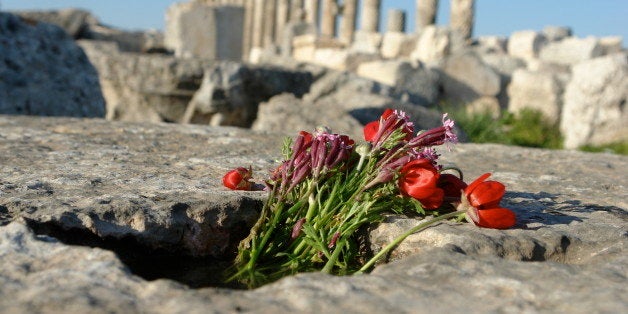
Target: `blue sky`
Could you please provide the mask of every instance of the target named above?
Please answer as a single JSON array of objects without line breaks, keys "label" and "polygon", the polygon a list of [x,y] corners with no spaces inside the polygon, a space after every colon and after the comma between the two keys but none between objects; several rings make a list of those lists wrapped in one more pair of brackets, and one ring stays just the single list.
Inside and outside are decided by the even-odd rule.
[{"label": "blue sky", "polygon": [[[628,0],[476,0],[476,19],[474,35],[496,35],[507,36],[514,31],[527,29],[540,30],[546,25],[569,26],[573,29],[575,35],[581,37],[618,35],[623,37],[625,47],[628,36]],[[167,7],[177,1],[167,0],[0,0],[0,9],[5,10],[30,9],[46,9],[76,7],[87,9],[96,15],[102,23],[126,29],[164,29],[164,13]],[[383,19],[390,8],[399,8],[407,11],[408,32],[413,30],[415,0],[383,0]],[[449,19],[449,0],[440,0],[440,8],[436,24],[446,24]]]}]

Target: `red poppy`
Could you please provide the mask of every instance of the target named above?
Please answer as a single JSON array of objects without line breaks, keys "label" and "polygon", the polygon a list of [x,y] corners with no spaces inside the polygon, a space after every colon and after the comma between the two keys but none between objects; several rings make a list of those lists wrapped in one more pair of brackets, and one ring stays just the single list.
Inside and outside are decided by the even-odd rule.
[{"label": "red poppy", "polygon": [[416,159],[403,166],[401,170],[401,176],[399,179],[399,187],[402,194],[412,197],[420,201],[425,209],[436,209],[442,204],[444,196],[444,191],[436,186],[439,178],[439,173],[429,159]]},{"label": "red poppy", "polygon": [[252,176],[252,170],[242,167],[238,167],[238,168],[231,170],[224,175],[223,180],[223,185],[228,188],[234,190],[251,190],[253,183],[249,181]]},{"label": "red poppy", "polygon": [[446,198],[449,198],[453,200],[459,200],[462,194],[462,191],[466,189],[467,185],[466,183],[456,176],[452,174],[441,174],[437,184],[438,187],[444,190],[444,194]]},{"label": "red poppy", "polygon": [[500,229],[506,229],[515,225],[516,221],[516,216],[510,209],[499,207],[499,204],[505,192],[505,187],[502,183],[495,181],[484,181],[492,174],[486,173],[470,184],[465,190],[464,196],[461,198],[462,202],[460,205],[467,210],[467,214],[475,224],[481,227]]}]

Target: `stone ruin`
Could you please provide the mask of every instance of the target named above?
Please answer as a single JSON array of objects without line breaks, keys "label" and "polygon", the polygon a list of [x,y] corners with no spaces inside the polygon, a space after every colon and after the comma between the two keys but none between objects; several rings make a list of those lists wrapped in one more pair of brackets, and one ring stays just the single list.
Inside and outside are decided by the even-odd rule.
[{"label": "stone ruin", "polygon": [[[166,11],[166,32],[126,32],[102,25],[86,11],[64,10],[56,12],[19,12],[24,18],[51,22],[61,26],[79,43],[96,69],[105,103],[107,119],[131,121],[159,121],[239,126],[290,132],[317,124],[308,117],[296,117],[283,112],[321,112],[321,108],[330,108],[346,119],[332,124],[341,126],[354,125],[368,121],[363,112],[385,106],[403,107],[423,111],[442,103],[476,112],[487,111],[497,117],[503,109],[515,113],[525,108],[538,109],[550,122],[561,126],[566,148],[625,141],[627,136],[628,117],[624,109],[628,91],[628,67],[627,54],[620,37],[588,38],[573,37],[571,28],[550,26],[540,31],[527,30],[515,32],[508,38],[493,36],[473,37],[474,0],[451,0],[451,25],[436,25],[437,0],[416,1],[415,33],[405,33],[405,12],[395,9],[389,12],[385,31],[377,29],[382,16],[380,0],[313,1],[309,0],[194,0],[173,5]],[[273,121],[293,121],[287,125]]]},{"label": "stone ruin", "polygon": [[[464,33],[433,25],[433,11],[422,9],[419,20],[427,25],[419,34],[392,33],[361,35],[356,31],[350,45],[339,38],[322,38],[304,10],[316,2],[297,1],[292,32],[255,53],[244,49],[226,58],[217,49],[212,57],[195,57],[164,46],[164,36],[156,32],[127,32],[104,26],[84,11],[70,10],[20,17],[0,11],[0,111],[0,134],[0,295],[2,313],[47,312],[131,313],[282,312],[318,313],[491,312],[517,312],[620,313],[626,310],[627,228],[625,156],[536,149],[485,144],[459,144],[454,152],[443,151],[443,159],[465,170],[469,179],[488,171],[509,187],[502,205],[516,211],[518,223],[512,230],[493,230],[452,222],[443,223],[411,236],[368,276],[330,276],[317,273],[299,274],[248,292],[221,286],[220,273],[227,265],[237,244],[254,224],[265,196],[264,192],[227,192],[217,178],[230,168],[251,164],[259,174],[277,165],[282,132],[313,128],[323,120],[339,131],[356,130],[390,106],[408,110],[421,128],[435,126],[441,117],[427,106],[447,98],[498,102],[501,109],[509,108],[517,98],[544,108],[556,103],[558,120],[578,128],[577,140],[626,136],[621,126],[613,133],[606,129],[625,117],[626,53],[615,39],[575,39],[567,28],[548,28],[540,32],[517,32],[509,38],[465,38]],[[368,233],[374,252],[419,221],[412,217],[392,216]],[[294,60],[300,50],[306,56],[328,56],[330,62]],[[229,2],[230,12],[248,19],[241,3]],[[118,120],[36,117],[18,114],[108,118]],[[207,0],[199,5],[213,8],[225,4]],[[213,13],[205,13],[213,23],[224,23]],[[343,53],[343,62],[331,63],[336,52]],[[224,32],[216,32],[207,39],[219,41]],[[257,56],[257,64],[236,59]],[[418,1],[418,7],[433,5],[436,1]],[[55,22],[63,29],[36,20]],[[405,44],[392,44],[394,36]],[[253,129],[226,127],[233,124]],[[182,123],[137,123],[149,121]],[[343,63],[346,70],[333,69]],[[402,30],[398,23],[389,28]]]}]

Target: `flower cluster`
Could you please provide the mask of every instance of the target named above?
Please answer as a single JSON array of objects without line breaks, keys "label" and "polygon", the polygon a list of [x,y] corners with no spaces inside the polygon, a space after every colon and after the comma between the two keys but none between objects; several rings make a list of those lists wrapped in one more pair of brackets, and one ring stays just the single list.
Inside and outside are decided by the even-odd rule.
[{"label": "flower cluster", "polygon": [[[444,115],[442,126],[414,134],[414,126],[405,112],[387,109],[378,120],[368,123],[363,130],[365,142],[356,146],[355,141],[345,135],[335,134],[323,127],[313,133],[301,131],[293,141],[288,140],[284,146],[285,158],[264,182],[269,195],[258,220],[247,238],[241,242],[231,279],[240,281],[252,287],[298,272],[315,271],[338,274],[348,274],[367,271],[378,259],[409,235],[428,224],[445,219],[461,216],[481,227],[504,229],[515,225],[515,214],[508,209],[498,206],[505,192],[504,185],[496,181],[487,181],[488,173],[467,185],[462,179],[462,172],[455,168],[459,176],[444,172],[450,170],[439,165],[435,146],[457,142],[453,129],[454,123]],[[370,224],[381,221],[386,213],[412,213],[423,215],[433,214],[433,219],[412,229],[371,258],[362,248],[364,240],[359,231]],[[229,189],[246,190],[253,186],[251,169],[238,168],[228,172],[222,180]]]}]

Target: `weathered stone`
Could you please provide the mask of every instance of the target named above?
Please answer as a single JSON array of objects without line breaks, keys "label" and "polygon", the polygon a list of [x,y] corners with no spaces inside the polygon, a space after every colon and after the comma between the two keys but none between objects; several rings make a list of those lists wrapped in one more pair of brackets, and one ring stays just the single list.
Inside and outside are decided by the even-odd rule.
[{"label": "weathered stone", "polygon": [[526,62],[521,59],[506,54],[492,53],[481,54],[482,61],[499,74],[501,83],[499,94],[497,96],[501,108],[507,108],[509,101],[507,92],[507,88],[510,83],[512,74],[518,69],[526,67]]},{"label": "weathered stone", "polygon": [[603,51],[603,55],[613,54],[616,53],[621,52],[623,48],[622,47],[623,38],[620,36],[609,36],[605,37],[602,37],[598,39],[598,44],[602,47]]},{"label": "weathered stone", "polygon": [[570,27],[552,26],[547,26],[543,28],[542,33],[545,38],[549,41],[551,42],[555,41],[559,41],[568,37],[572,37],[572,30]]},{"label": "weathered stone", "polygon": [[[339,38],[344,44],[349,45],[353,40],[353,38],[356,28],[357,12],[358,0],[344,0],[342,6],[342,22],[340,30]],[[315,1],[309,1],[312,2],[317,2]]]},{"label": "weathered stone", "polygon": [[438,82],[439,78],[437,73],[428,69],[421,65],[413,65],[409,62],[397,60],[387,60],[385,61],[375,61],[363,63],[359,66],[356,73],[361,76],[375,81],[384,84],[394,87],[396,91],[407,94],[407,97],[410,102],[423,105],[432,105],[436,103],[438,96]]},{"label": "weathered stone", "polygon": [[452,29],[460,34],[463,38],[467,40],[471,38],[473,32],[473,28],[475,12],[475,0],[452,0],[450,8],[450,24]]},{"label": "weathered stone", "polygon": [[368,32],[361,30],[357,30],[354,35],[354,39],[351,45],[350,49],[352,52],[372,54],[375,53],[379,53],[382,42],[382,35],[378,33],[372,32]]},{"label": "weathered stone", "polygon": [[362,8],[361,25],[360,30],[364,32],[371,33],[378,33],[379,29],[379,25],[381,6],[381,0],[362,0]]},{"label": "weathered stone", "polygon": [[518,31],[511,34],[508,41],[508,53],[512,56],[524,59],[533,59],[537,57],[542,47],[547,43],[547,39],[541,34],[537,32],[530,30],[525,30],[523,31]]},{"label": "weathered stone", "polygon": [[424,28],[419,37],[414,50],[410,56],[412,60],[417,60],[429,64],[436,65],[449,55],[458,52],[465,46],[464,39],[457,33],[448,28],[431,25]]},{"label": "weathered stone", "polygon": [[300,59],[296,57],[304,54],[302,50],[308,50],[312,47],[307,46],[312,43],[305,41],[301,40],[296,40],[299,36],[304,36],[309,38],[311,35],[315,35],[317,31],[314,24],[308,23],[299,22],[292,22],[288,23],[283,31],[282,41],[280,42],[281,48],[281,55],[284,57],[291,57],[295,53],[295,59]]},{"label": "weathered stone", "polygon": [[88,11],[79,9],[69,8],[71,9],[53,10],[41,11],[37,10],[29,11],[19,11],[11,12],[27,20],[37,21],[56,25],[62,28],[67,34],[76,39],[88,36],[91,27],[99,24],[98,19]]},{"label": "weathered stone", "polygon": [[405,11],[398,9],[389,9],[388,13],[387,20],[386,32],[398,32],[402,33],[405,32],[406,24],[406,18]]},{"label": "weathered stone", "polygon": [[200,87],[188,105],[181,122],[186,123],[199,123],[220,126],[228,125],[232,126],[249,127],[257,117],[259,103],[281,93],[290,93],[298,97],[302,96],[308,91],[313,79],[310,73],[303,71],[292,71],[269,66],[261,67],[249,67],[242,64],[231,62],[224,62],[213,65],[206,70]]},{"label": "weathered stone", "polygon": [[441,79],[443,87],[444,97],[453,101],[470,102],[481,96],[496,96],[500,91],[500,76],[490,67],[483,62],[476,54],[471,51],[457,54],[450,56],[444,61],[442,69],[443,73]]},{"label": "weathered stone", "polygon": [[[352,313],[411,312],[567,312],[571,313],[622,312],[628,302],[625,293],[627,258],[625,253],[627,220],[625,192],[628,158],[622,156],[489,145],[460,144],[451,153],[443,149],[441,159],[462,168],[468,181],[489,170],[508,187],[502,205],[515,210],[519,223],[511,230],[480,229],[470,224],[442,223],[409,237],[391,255],[393,262],[378,267],[369,275],[338,277],[315,273],[296,275],[251,291],[209,288],[194,290],[166,279],[148,281],[130,273],[138,268],[126,267],[119,261],[120,246],[129,245],[138,255],[138,243],[180,252],[188,249],[187,243],[206,243],[211,237],[223,239],[213,244],[238,241],[229,227],[242,223],[241,230],[253,221],[265,193],[225,191],[220,182],[221,175],[229,168],[250,164],[257,170],[272,169],[279,154],[280,136],[237,129],[165,124],[133,124],[109,121],[0,116],[0,149],[15,153],[1,156],[0,207],[0,257],[4,263],[0,271],[0,307],[7,313],[68,311],[98,313],[125,312],[189,313],[253,311],[258,312]],[[420,221],[393,216],[371,232],[371,241],[375,250]],[[68,243],[87,245],[87,239],[101,239],[119,254],[98,249],[65,244],[43,235],[34,235],[24,224],[42,234],[52,234]],[[159,263],[158,253],[149,260],[152,266]],[[183,271],[179,262],[168,270]],[[123,240],[112,246],[113,239]],[[177,254],[177,262],[185,255]]]},{"label": "weathered stone", "polygon": [[550,123],[555,124],[559,123],[562,104],[562,94],[564,89],[559,79],[550,72],[538,71],[535,72],[523,69],[518,69],[513,73],[511,81],[508,87],[508,94],[509,98],[508,111],[513,113],[517,113],[525,109],[529,109],[541,112]]},{"label": "weathered stone", "polygon": [[423,31],[426,26],[435,24],[438,7],[438,0],[416,0],[415,31],[418,33]]},{"label": "weathered stone", "polygon": [[129,52],[147,53],[158,52],[164,52],[166,49],[164,43],[164,37],[163,33],[156,31],[134,31],[130,32],[99,25],[90,26],[89,32],[85,37],[85,39],[101,41],[108,41],[115,42],[120,51]]},{"label": "weathered stone", "polygon": [[166,13],[166,23],[165,42],[166,46],[174,51],[176,56],[186,58],[196,57],[220,60],[229,60],[240,61],[242,57],[244,14],[244,8],[235,6],[212,6],[194,2],[172,4]]},{"label": "weathered stone", "polygon": [[26,21],[20,17],[0,11],[0,55],[2,59],[0,63],[0,113],[54,116],[105,117],[105,104],[100,88],[97,73],[82,50],[60,27],[50,24]]},{"label": "weathered stone", "polygon": [[403,55],[403,50],[407,43],[409,39],[405,33],[401,32],[386,32],[383,36],[381,48],[381,56],[384,58],[398,58]]},{"label": "weathered stone", "polygon": [[604,50],[598,43],[597,39],[593,37],[589,37],[583,39],[572,37],[556,42],[551,42],[542,48],[539,55],[539,59],[543,61],[569,65],[594,58],[603,55]]},{"label": "weathered stone", "polygon": [[473,47],[477,50],[482,54],[505,54],[507,51],[507,38],[499,36],[481,36],[476,39],[476,47]]},{"label": "weathered stone", "polygon": [[190,100],[200,86],[205,66],[209,65],[211,61],[196,59],[182,59],[172,56],[156,54],[141,54],[120,52],[114,43],[82,40],[79,43],[97,69],[107,106],[107,119],[111,119],[127,121],[148,121],[152,122],[167,121],[173,122],[181,119]]},{"label": "weathered stone", "polygon": [[314,51],[314,57],[312,61],[315,64],[327,67],[332,69],[339,70],[346,70],[347,60],[351,52],[345,49],[341,48],[319,48]]},{"label": "weathered stone", "polygon": [[585,144],[597,145],[628,140],[628,112],[624,109],[628,96],[628,56],[625,52],[578,63],[572,67],[572,78],[566,87],[561,122],[561,130],[565,139],[564,144],[566,148],[575,148]]}]

